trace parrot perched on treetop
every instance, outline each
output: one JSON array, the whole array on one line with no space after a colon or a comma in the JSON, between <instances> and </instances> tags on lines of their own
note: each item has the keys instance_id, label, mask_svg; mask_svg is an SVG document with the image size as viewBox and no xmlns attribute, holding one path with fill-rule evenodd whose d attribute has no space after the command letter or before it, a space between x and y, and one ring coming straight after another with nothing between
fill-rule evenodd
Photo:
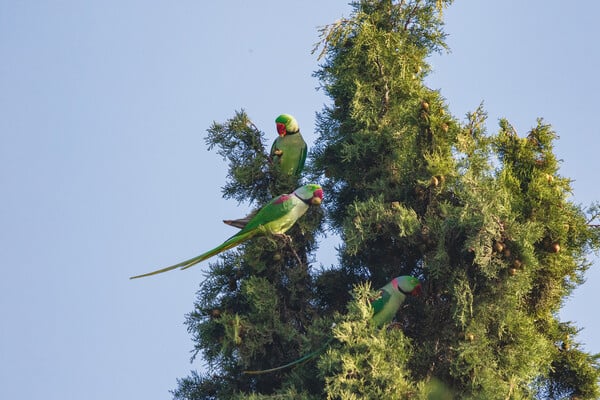
<instances>
[{"instance_id":1,"label":"parrot perched on treetop","mask_svg":"<svg viewBox=\"0 0 600 400\"><path fill-rule=\"evenodd\" d=\"M421 292L421 284L417 278L410 276L401 276L395 278L380 289L376 298L369 300L373 310L372 322L376 327L380 327L391 321L405 300L407 295L419 295ZM323 346L316 350L301 357L287 364L272 369L249 371L244 371L245 374L255 375L268 373L287 368L313 358L324 351L334 339L333 337L327 340Z\"/></svg>"},{"instance_id":2,"label":"parrot perched on treetop","mask_svg":"<svg viewBox=\"0 0 600 400\"><path fill-rule=\"evenodd\" d=\"M144 274L131 277L133 279L161 273L177 268L186 269L217 254L234 247L251 238L258 235L282 235L293 226L296 221L307 211L310 205L320 205L323 198L323 191L320 185L314 184L307 184L296 189L293 193L280 195L269 202L248 220L235 220L240 223L231 225L239 227L240 231L215 248L193 258L168 267Z\"/></svg>"},{"instance_id":3,"label":"parrot perched on treetop","mask_svg":"<svg viewBox=\"0 0 600 400\"><path fill-rule=\"evenodd\" d=\"M295 118L288 114L282 114L275 119L276 125L279 137L275 139L270 152L270 156L273 164L277 167L284 173L288 175L299 175L303 168L306 160L307 152L307 145L300 132L298 124Z\"/></svg>"}]
</instances>

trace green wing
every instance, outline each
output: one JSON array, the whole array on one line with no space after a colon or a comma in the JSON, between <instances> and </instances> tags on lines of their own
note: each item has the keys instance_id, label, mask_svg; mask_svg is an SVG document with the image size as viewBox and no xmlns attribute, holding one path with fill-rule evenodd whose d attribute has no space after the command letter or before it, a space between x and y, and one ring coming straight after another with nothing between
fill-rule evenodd
<instances>
[{"instance_id":1,"label":"green wing","mask_svg":"<svg viewBox=\"0 0 600 400\"><path fill-rule=\"evenodd\" d=\"M304 167L307 156L307 145L304 141L301 151L300 157L297 168L295 172L295 175L299 175L302 171Z\"/></svg>"},{"instance_id":2,"label":"green wing","mask_svg":"<svg viewBox=\"0 0 600 400\"><path fill-rule=\"evenodd\" d=\"M382 290L381 288L377 297L371 300L371 305L374 311L374 315L378 314L384 307L391 297L390 293L382 288Z\"/></svg>"},{"instance_id":3,"label":"green wing","mask_svg":"<svg viewBox=\"0 0 600 400\"><path fill-rule=\"evenodd\" d=\"M294 199L293 198L294 194L285 194L277 197L269 202L254 215L242 230L232 237L231 240L235 237L257 229L261 226L263 226L268 223L278 220L285 217L295 205Z\"/></svg>"}]
</instances>

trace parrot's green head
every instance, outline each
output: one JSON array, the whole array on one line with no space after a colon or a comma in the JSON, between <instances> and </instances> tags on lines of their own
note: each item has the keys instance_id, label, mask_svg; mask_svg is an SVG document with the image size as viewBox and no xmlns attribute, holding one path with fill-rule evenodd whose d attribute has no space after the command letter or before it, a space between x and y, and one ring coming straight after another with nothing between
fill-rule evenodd
<instances>
[{"instance_id":1,"label":"parrot's green head","mask_svg":"<svg viewBox=\"0 0 600 400\"><path fill-rule=\"evenodd\" d=\"M297 122L295 118L288 114L282 114L276 118L275 123L276 121L277 130L280 137L284 137L287 134L291 134L299 132L299 127Z\"/></svg>"},{"instance_id":2,"label":"parrot's green head","mask_svg":"<svg viewBox=\"0 0 600 400\"><path fill-rule=\"evenodd\" d=\"M391 283L393 287L397 290L406 295L410 294L411 295L418 296L421 292L421 284L417 278L410 276L402 276L394 278Z\"/></svg>"},{"instance_id":3,"label":"parrot's green head","mask_svg":"<svg viewBox=\"0 0 600 400\"><path fill-rule=\"evenodd\" d=\"M322 201L323 197L323 190L321 186L317 184L307 184L296 189L293 193L299 198L307 204L320 205Z\"/></svg>"}]
</instances>

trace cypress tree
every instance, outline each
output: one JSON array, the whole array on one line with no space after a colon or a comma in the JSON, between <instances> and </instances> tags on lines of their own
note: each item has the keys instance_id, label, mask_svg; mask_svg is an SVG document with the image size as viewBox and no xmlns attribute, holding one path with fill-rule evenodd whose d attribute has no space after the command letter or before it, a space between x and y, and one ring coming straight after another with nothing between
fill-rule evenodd
<instances>
[{"instance_id":1,"label":"cypress tree","mask_svg":"<svg viewBox=\"0 0 600 400\"><path fill-rule=\"evenodd\" d=\"M600 397L598 356L586 353L576 341L577 326L557 318L562 302L583 280L590 252L600 248L600 231L592 224L600 213L599 205L583 207L570 201L570 179L560 176L552 145L558 136L547 122L539 118L529 132L520 136L507 120L501 120L496 134L486 132L486 112L481 106L461 120L451 115L441 95L422 83L429 70L426 59L433 52L445 50L442 13L451 0L360 0L352 3L353 14L322 29L322 41L315 49L323 63L315 74L332 101L317 116L319 138L310 155L308 179L322 184L326 195L321 209L313 208L288 232L292 241L267 237L256 238L218 257L201 286L194 309L186 320L195 344L195 355L202 354L208 369L179 380L175 399L249 398L254 399L312 398L351 399L410 398L539 399L592 399ZM207 143L229 162L229 174L223 197L246 201L258 207L278 194L291 192L301 182L295 177L280 176L269 164L264 135L242 110L224 123L216 123L208 130ZM367 302L376 289L398 275L414 275L423 282L424 295L406 300L393 323L381 329L367 323L372 312ZM339 265L316 269L317 234L328 228L340 235ZM330 338L335 338L317 359L269 374L249 375L243 372L280 366L318 348Z\"/></svg>"}]
</instances>

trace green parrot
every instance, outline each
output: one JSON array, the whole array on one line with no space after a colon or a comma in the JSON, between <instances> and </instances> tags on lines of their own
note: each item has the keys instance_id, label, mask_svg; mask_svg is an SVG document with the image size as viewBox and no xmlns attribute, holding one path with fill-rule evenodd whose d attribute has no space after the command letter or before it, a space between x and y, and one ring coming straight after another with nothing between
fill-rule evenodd
<instances>
[{"instance_id":1,"label":"green parrot","mask_svg":"<svg viewBox=\"0 0 600 400\"><path fill-rule=\"evenodd\" d=\"M185 269L224 251L234 247L251 238L258 235L282 235L293 226L296 221L307 211L310 205L320 205L323 198L323 191L320 185L314 184L307 184L296 189L293 193L280 195L272 200L263 207L248 220L244 219L231 221L228 222L239 222L232 225L241 228L239 232L228 239L220 245L198 256L171 266L147 273L131 277L130 279L134 279L158 274L178 268Z\"/></svg>"},{"instance_id":2,"label":"green parrot","mask_svg":"<svg viewBox=\"0 0 600 400\"><path fill-rule=\"evenodd\" d=\"M374 311L372 319L373 323L378 327L388 323L394 318L398 310L405 300L407 294L418 295L421 291L421 285L417 278L410 276L401 276L394 279L381 288L377 297L370 300L371 305Z\"/></svg>"},{"instance_id":3,"label":"green parrot","mask_svg":"<svg viewBox=\"0 0 600 400\"><path fill-rule=\"evenodd\" d=\"M377 328L391 322L398 310L405 300L407 295L413 295L418 296L421 292L421 284L417 278L410 276L401 276L395 278L380 289L376 298L369 300L373 310L373 315L371 321ZM334 338L332 337L327 340L320 348L297 359L287 364L272 369L248 371L244 371L245 374L254 375L268 373L287 368L311 359L325 351Z\"/></svg>"},{"instance_id":4,"label":"green parrot","mask_svg":"<svg viewBox=\"0 0 600 400\"><path fill-rule=\"evenodd\" d=\"M279 137L275 139L270 152L270 156L273 163L276 166L284 173L288 175L294 175L298 176L304 167L307 154L307 145L300 132L298 124L295 118L288 114L282 114L275 119L276 125Z\"/></svg>"}]
</instances>

